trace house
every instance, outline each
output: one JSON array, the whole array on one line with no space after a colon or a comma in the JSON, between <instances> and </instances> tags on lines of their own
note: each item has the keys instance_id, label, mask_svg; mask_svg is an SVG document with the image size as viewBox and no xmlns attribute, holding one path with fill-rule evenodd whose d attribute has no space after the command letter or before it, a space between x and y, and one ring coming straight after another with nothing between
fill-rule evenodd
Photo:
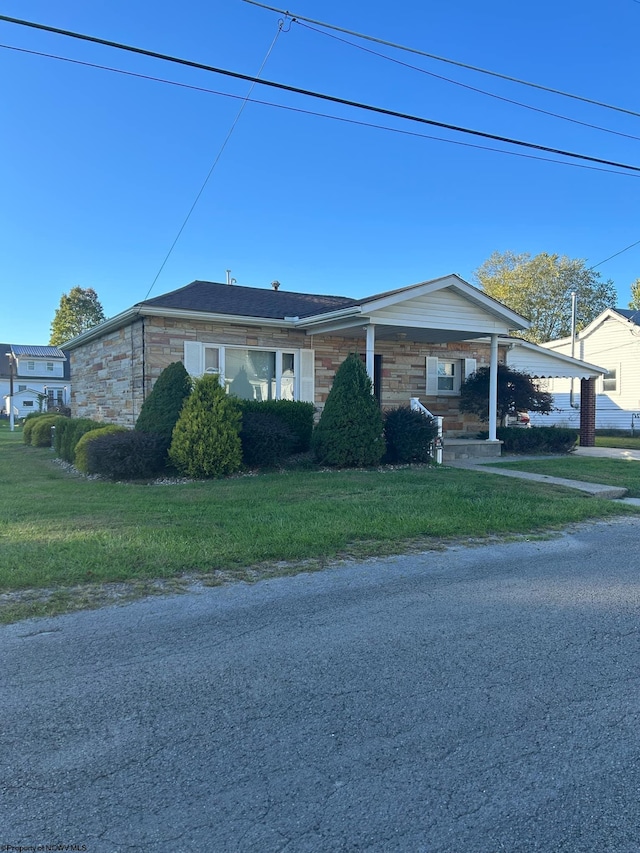
<instances>
[{"instance_id":1,"label":"house","mask_svg":"<svg viewBox=\"0 0 640 853\"><path fill-rule=\"evenodd\" d=\"M563 354L596 363L606 369L607 373L598 378L596 385L596 429L640 430L640 311L615 308L604 311L576 335L573 343L571 337L545 343L541 345L555 355ZM579 423L581 404L580 387L564 377L547 380L546 389L554 395L555 411L545 421L550 424L573 426ZM532 423L539 423L539 417L532 416Z\"/></svg>"},{"instance_id":2,"label":"house","mask_svg":"<svg viewBox=\"0 0 640 853\"><path fill-rule=\"evenodd\" d=\"M70 397L70 381L69 362L65 353L57 347L7 344L0 344L0 395L2 399L2 413L8 416L13 412L14 418L21 418L34 411L65 407L69 405Z\"/></svg>"},{"instance_id":3,"label":"house","mask_svg":"<svg viewBox=\"0 0 640 853\"><path fill-rule=\"evenodd\" d=\"M351 351L362 354L376 394L384 409L407 404L416 397L435 415L443 417L447 438L472 438L482 427L477 420L458 411L461 382L483 364L492 366L492 392L495 396L498 359L506 356L509 332L528 328L527 320L455 275L450 275L357 300L345 297L288 292L274 282L271 289L201 281L139 303L68 342L73 385L72 414L133 426L152 385L166 365L181 359L192 376L216 373L230 392L255 399L282 398L309 401L322 409L338 367ZM495 404L489 422L489 440L495 444Z\"/></svg>"}]
</instances>

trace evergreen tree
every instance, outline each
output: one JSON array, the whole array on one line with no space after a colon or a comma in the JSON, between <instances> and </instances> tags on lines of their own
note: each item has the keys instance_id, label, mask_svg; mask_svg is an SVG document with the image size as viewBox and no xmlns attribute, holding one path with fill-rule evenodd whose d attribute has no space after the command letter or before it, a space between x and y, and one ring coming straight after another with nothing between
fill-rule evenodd
<instances>
[{"instance_id":1,"label":"evergreen tree","mask_svg":"<svg viewBox=\"0 0 640 853\"><path fill-rule=\"evenodd\" d=\"M385 451L382 416L378 402L372 392L372 385L361 358L356 354L350 354L339 367L319 421L313 432L312 446L318 461L322 464L339 467L373 466L379 463Z\"/></svg>"},{"instance_id":2,"label":"evergreen tree","mask_svg":"<svg viewBox=\"0 0 640 853\"><path fill-rule=\"evenodd\" d=\"M173 431L185 401L192 391L192 381L182 362L173 362L164 369L156 381L151 392L143 404L135 426L136 430L159 434L165 439L167 450L170 445Z\"/></svg>"},{"instance_id":3,"label":"evergreen tree","mask_svg":"<svg viewBox=\"0 0 640 853\"><path fill-rule=\"evenodd\" d=\"M186 401L174 429L172 441L169 451L169 458L180 472L195 478L226 476L238 470L242 462L242 448L239 434L241 421L241 415L237 402L227 395L217 376L206 375L196 381L193 391Z\"/></svg>"},{"instance_id":4,"label":"evergreen tree","mask_svg":"<svg viewBox=\"0 0 640 853\"><path fill-rule=\"evenodd\" d=\"M73 287L68 294L63 294L51 325L50 345L59 346L105 320L105 315L95 290L89 288Z\"/></svg>"}]
</instances>

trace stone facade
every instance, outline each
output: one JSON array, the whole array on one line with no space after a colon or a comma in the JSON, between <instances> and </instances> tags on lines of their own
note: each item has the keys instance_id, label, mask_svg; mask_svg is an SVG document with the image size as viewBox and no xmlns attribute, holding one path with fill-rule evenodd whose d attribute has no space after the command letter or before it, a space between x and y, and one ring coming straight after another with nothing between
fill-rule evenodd
<instances>
[{"instance_id":1,"label":"stone facade","mask_svg":"<svg viewBox=\"0 0 640 853\"><path fill-rule=\"evenodd\" d=\"M297 330L268 326L215 323L158 317L142 317L133 323L71 351L72 415L133 427L143 402L159 375L170 363L184 360L184 341L269 349L315 349L315 403L319 412L324 405L338 367L350 352L358 352L364 356L366 345L364 331L360 337L309 335ZM489 364L489 346L477 343L419 344L406 340L379 340L374 351L382 358L381 402L384 409L409 404L410 397L416 397L436 415L444 417L445 432L450 435L472 435L483 427L478 421L458 412L458 396L426 396L426 356L435 356L450 359L476 358L478 367Z\"/></svg>"}]
</instances>

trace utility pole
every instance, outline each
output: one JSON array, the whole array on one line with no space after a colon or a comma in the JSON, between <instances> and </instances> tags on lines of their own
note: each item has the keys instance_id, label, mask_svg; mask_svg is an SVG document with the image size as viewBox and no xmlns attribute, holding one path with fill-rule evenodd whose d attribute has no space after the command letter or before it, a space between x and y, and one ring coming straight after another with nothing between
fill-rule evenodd
<instances>
[{"instance_id":1,"label":"utility pole","mask_svg":"<svg viewBox=\"0 0 640 853\"><path fill-rule=\"evenodd\" d=\"M9 400L9 409L10 431L14 431L14 415L13 406L14 384L14 356L12 352L7 352L6 355L9 361L10 375Z\"/></svg>"}]
</instances>

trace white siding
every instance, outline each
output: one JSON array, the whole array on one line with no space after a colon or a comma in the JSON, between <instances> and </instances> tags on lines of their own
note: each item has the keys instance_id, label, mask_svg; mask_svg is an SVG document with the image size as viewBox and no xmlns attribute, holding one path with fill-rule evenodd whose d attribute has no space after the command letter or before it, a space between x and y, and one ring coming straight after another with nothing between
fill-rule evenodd
<instances>
[{"instance_id":1,"label":"white siding","mask_svg":"<svg viewBox=\"0 0 640 853\"><path fill-rule=\"evenodd\" d=\"M408 300L397 305L372 312L370 316L373 324L406 326L468 331L476 331L480 334L508 334L509 328L507 324L479 306L448 288L444 288L428 295Z\"/></svg>"}]
</instances>

